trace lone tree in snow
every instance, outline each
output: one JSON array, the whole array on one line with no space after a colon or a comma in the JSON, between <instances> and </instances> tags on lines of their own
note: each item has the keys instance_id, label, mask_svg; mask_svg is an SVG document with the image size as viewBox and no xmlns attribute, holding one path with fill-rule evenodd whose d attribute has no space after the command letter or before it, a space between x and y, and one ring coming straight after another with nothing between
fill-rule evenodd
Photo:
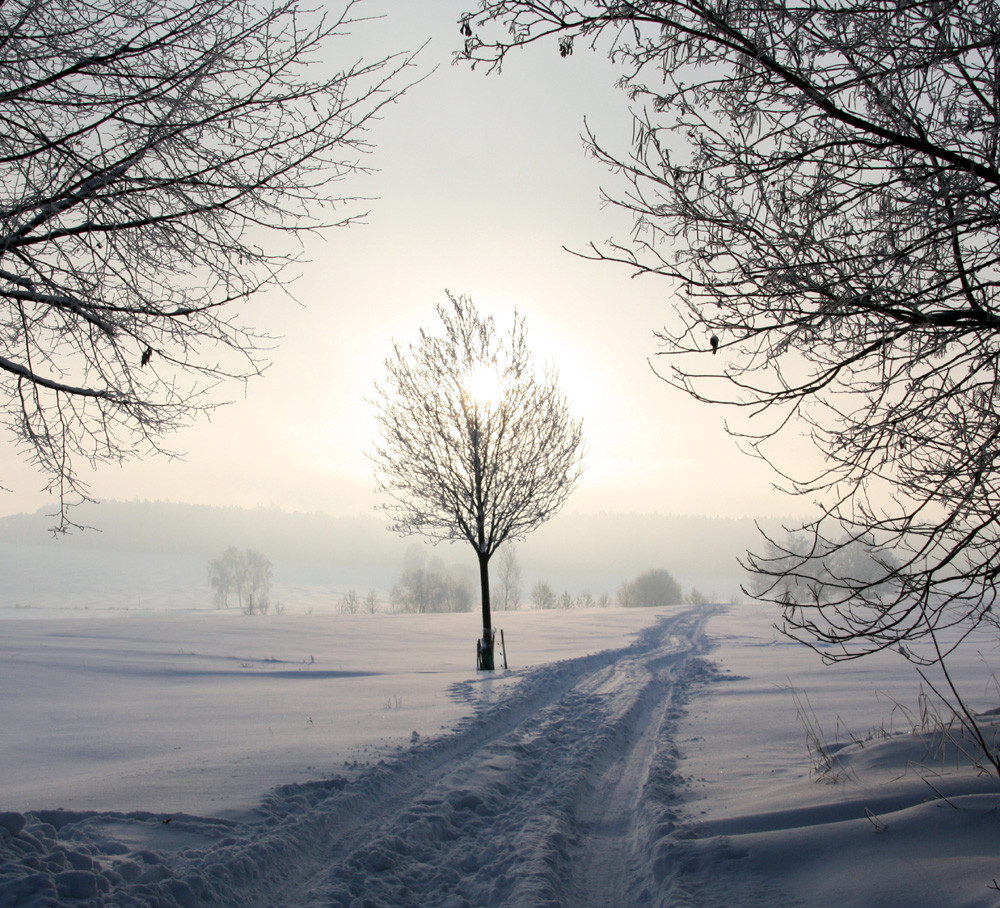
<instances>
[{"instance_id":1,"label":"lone tree in snow","mask_svg":"<svg viewBox=\"0 0 1000 908\"><path fill-rule=\"evenodd\" d=\"M393 86L406 61L389 58L336 70L330 64L332 39L352 24L351 2L340 16L324 19L299 9L297 0L131 0L8 0L0 5L0 335L0 381L5 429L60 497L60 530L68 527L67 506L88 496L77 465L162 450L160 438L214 403L207 391L225 377L245 379L259 372L267 339L238 324L223 306L283 280L297 250L280 236L350 221L357 213L339 212L332 185L358 170L365 123L402 90Z\"/></svg>"},{"instance_id":2,"label":"lone tree in snow","mask_svg":"<svg viewBox=\"0 0 1000 908\"><path fill-rule=\"evenodd\" d=\"M268 558L256 550L248 549L240 550L231 546L220 557L209 563L209 578L217 608L230 608L230 596L235 594L237 606L248 615L267 613L270 606L270 593L272 574L272 565Z\"/></svg>"},{"instance_id":3,"label":"lone tree in snow","mask_svg":"<svg viewBox=\"0 0 1000 908\"><path fill-rule=\"evenodd\" d=\"M373 457L380 490L391 498L385 508L395 520L391 528L403 534L418 533L437 540L466 539L475 549L479 565L483 630L478 667L493 670L493 634L490 605L489 559L505 541L517 539L539 526L562 507L580 475L583 449L581 421L572 419L553 370L536 373L527 345L524 319L515 313L509 332L499 334L491 317L481 316L469 298L449 296L449 304L437 306L442 328L440 335L421 329L419 342L404 348L397 344L386 362L388 376L385 387L377 386L376 406L380 438Z\"/></svg>"},{"instance_id":4,"label":"lone tree in snow","mask_svg":"<svg viewBox=\"0 0 1000 908\"><path fill-rule=\"evenodd\" d=\"M680 603L683 599L681 586L666 569L649 569L631 581L623 583L617 594L618 604L624 607L658 607Z\"/></svg>"},{"instance_id":5,"label":"lone tree in snow","mask_svg":"<svg viewBox=\"0 0 1000 908\"><path fill-rule=\"evenodd\" d=\"M539 581L532 587L531 599L534 604L536 609L550 610L556 608L557 602L557 597L548 582L544 581Z\"/></svg>"},{"instance_id":6,"label":"lone tree in snow","mask_svg":"<svg viewBox=\"0 0 1000 908\"><path fill-rule=\"evenodd\" d=\"M760 594L784 607L785 630L836 661L894 647L919 663L940 661L952 641L988 618L997 601L1000 526L1000 11L993 2L908 3L759 0L713 3L678 0L487 0L462 19L466 58L496 69L513 48L535 43L600 50L621 66L634 118L632 149L618 154L591 137L592 150L625 180L616 203L636 215L637 231L632 242L591 247L586 256L623 263L635 272L667 276L681 291L679 310L662 335L666 381L700 399L738 406L754 418L739 430L756 452L776 465L790 490L820 503L796 537L807 542L750 558L750 566L770 584ZM841 570L836 555L859 541L870 548L876 570ZM806 433L822 455L810 466L775 442ZM812 601L785 598L788 577L825 587Z\"/></svg>"}]
</instances>

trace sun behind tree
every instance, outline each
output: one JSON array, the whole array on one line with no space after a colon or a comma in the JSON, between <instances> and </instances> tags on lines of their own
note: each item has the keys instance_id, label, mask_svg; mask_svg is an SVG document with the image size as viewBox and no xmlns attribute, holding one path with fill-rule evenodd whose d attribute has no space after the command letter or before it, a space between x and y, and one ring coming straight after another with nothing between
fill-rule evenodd
<instances>
[{"instance_id":1,"label":"sun behind tree","mask_svg":"<svg viewBox=\"0 0 1000 908\"><path fill-rule=\"evenodd\" d=\"M474 403L483 408L490 408L495 404L500 403L505 392L503 385L503 377L495 363L482 363L475 363L469 372L465 382L465 386L469 395Z\"/></svg>"},{"instance_id":2,"label":"sun behind tree","mask_svg":"<svg viewBox=\"0 0 1000 908\"><path fill-rule=\"evenodd\" d=\"M470 299L448 295L449 304L437 306L443 329L439 335L422 328L419 341L404 348L396 343L386 363L387 386L376 385L376 405L380 439L372 456L380 491L390 499L383 507L394 517L390 528L403 534L420 534L436 540L467 540L477 552L481 583L483 634L477 646L478 668L494 668L488 563L491 556L503 542L522 537L556 513L566 501L582 471L582 422L571 417L553 369L536 373L526 339L524 319L515 312L509 332L499 334L492 318L481 316Z\"/></svg>"}]
</instances>

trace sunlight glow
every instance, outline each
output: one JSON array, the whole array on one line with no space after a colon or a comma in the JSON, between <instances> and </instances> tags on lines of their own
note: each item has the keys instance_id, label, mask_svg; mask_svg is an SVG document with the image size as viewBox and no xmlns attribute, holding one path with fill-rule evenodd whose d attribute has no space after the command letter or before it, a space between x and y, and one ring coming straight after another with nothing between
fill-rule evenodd
<instances>
[{"instance_id":1,"label":"sunlight glow","mask_svg":"<svg viewBox=\"0 0 1000 908\"><path fill-rule=\"evenodd\" d=\"M488 408L498 403L503 396L502 381L494 364L483 362L475 365L470 372L466 381L466 391L477 405Z\"/></svg>"}]
</instances>

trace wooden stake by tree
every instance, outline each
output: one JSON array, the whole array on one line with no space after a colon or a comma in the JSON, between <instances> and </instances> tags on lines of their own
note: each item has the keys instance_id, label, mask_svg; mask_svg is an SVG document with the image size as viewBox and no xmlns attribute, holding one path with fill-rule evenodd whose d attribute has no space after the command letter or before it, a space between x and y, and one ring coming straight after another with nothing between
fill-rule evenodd
<instances>
[{"instance_id":1,"label":"wooden stake by tree","mask_svg":"<svg viewBox=\"0 0 1000 908\"><path fill-rule=\"evenodd\" d=\"M380 437L373 458L380 491L390 498L385 508L393 517L392 529L403 534L418 533L437 540L467 540L476 551L480 575L483 629L480 668L493 669L493 641L488 564L491 556L503 542L523 537L561 509L580 475L583 450L581 421L570 418L567 402L551 369L536 374L527 344L524 320L515 313L509 332L499 334L491 317L480 316L470 298L449 296L449 304L437 306L443 329L439 335L421 329L419 341L404 348L397 343L386 363L388 377L384 387L377 385L376 405Z\"/></svg>"}]
</instances>

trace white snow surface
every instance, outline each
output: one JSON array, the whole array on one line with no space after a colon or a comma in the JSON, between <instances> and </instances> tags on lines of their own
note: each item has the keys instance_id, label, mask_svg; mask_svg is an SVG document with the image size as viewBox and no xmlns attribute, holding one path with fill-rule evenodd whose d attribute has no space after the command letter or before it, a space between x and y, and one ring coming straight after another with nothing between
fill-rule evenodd
<instances>
[{"instance_id":1,"label":"white snow surface","mask_svg":"<svg viewBox=\"0 0 1000 908\"><path fill-rule=\"evenodd\" d=\"M1000 906L1000 830L997 780L957 753L958 731L943 735L920 696L919 680L902 658L887 656L833 667L777 634L761 605L501 613L510 669L484 674L474 670L474 615L274 615L250 617L216 612L2 619L0 628L0 908L4 906L456 906L844 906ZM952 664L979 709L996 706L996 691L977 679L989 666L973 649Z\"/></svg>"}]
</instances>

